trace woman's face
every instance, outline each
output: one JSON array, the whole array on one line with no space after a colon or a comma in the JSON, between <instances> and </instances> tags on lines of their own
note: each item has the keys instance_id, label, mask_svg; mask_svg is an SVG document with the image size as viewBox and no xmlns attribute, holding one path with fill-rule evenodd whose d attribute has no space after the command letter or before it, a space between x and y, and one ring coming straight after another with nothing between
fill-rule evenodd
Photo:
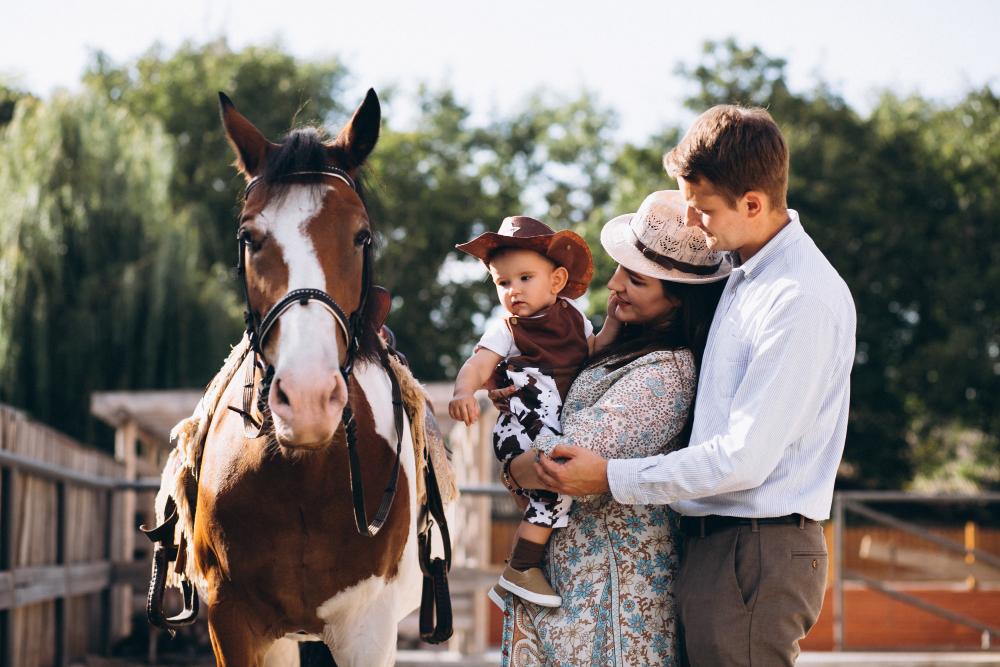
<instances>
[{"instance_id":1,"label":"woman's face","mask_svg":"<svg viewBox=\"0 0 1000 667\"><path fill-rule=\"evenodd\" d=\"M608 285L617 298L615 317L620 321L627 324L656 326L668 322L681 303L674 296L665 296L660 280L639 274L619 265Z\"/></svg>"}]
</instances>

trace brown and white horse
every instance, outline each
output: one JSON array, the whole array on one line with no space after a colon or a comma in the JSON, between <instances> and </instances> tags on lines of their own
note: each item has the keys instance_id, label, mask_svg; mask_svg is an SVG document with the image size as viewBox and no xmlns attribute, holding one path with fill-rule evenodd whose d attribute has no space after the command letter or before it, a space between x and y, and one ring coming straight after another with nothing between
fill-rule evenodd
<instances>
[{"instance_id":1,"label":"brown and white horse","mask_svg":"<svg viewBox=\"0 0 1000 667\"><path fill-rule=\"evenodd\" d=\"M220 666L261 665L270 645L287 634L305 632L322 638L339 664L353 667L393 665L398 621L419 605L422 576L417 560L415 464L408 419L404 425L398 488L385 524L374 537L361 536L355 524L347 450L341 416L350 395L368 508L378 507L396 456L396 434L389 376L378 362L381 299L368 298L361 314L362 325L350 388L340 372L346 360L347 339L330 309L314 299L287 308L259 344L264 360L273 370L268 397L274 432L254 439L245 435L243 418L233 410L217 409L210 425L200 467L193 552L202 583L213 647ZM238 112L226 96L220 94L225 131L237 154L236 166L255 185L248 193L239 222L249 304L258 321L291 290L310 289L327 293L348 315L360 307L362 286L371 286L372 230L364 201L351 182L377 142L381 107L371 90L348 124L327 144L314 128L292 130L280 144L270 142ZM241 406L245 365L224 393L222 405ZM320 173L331 166L349 177Z\"/></svg>"}]
</instances>

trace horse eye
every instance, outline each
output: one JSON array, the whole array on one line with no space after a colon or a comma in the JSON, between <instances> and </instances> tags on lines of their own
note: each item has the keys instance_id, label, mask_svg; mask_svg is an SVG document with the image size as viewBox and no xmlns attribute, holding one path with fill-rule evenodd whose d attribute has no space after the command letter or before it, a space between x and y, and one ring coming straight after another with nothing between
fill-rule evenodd
<instances>
[{"instance_id":1,"label":"horse eye","mask_svg":"<svg viewBox=\"0 0 1000 667\"><path fill-rule=\"evenodd\" d=\"M254 238L254 234L248 229L241 229L239 233L239 239L253 252L260 250L264 240L264 236L257 239Z\"/></svg>"},{"instance_id":2,"label":"horse eye","mask_svg":"<svg viewBox=\"0 0 1000 667\"><path fill-rule=\"evenodd\" d=\"M355 244L359 246L367 245L371 240L371 233L366 230L362 230L356 234L355 239Z\"/></svg>"}]
</instances>

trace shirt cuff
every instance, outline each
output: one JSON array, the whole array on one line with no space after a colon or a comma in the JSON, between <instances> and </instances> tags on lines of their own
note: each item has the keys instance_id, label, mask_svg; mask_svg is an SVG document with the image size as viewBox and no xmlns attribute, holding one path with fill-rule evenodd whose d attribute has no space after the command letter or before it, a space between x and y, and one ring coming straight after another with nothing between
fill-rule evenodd
<instances>
[{"instance_id":1,"label":"shirt cuff","mask_svg":"<svg viewBox=\"0 0 1000 667\"><path fill-rule=\"evenodd\" d=\"M607 471L608 481L614 499L620 504L643 504L643 496L638 479L642 459L612 459L608 461Z\"/></svg>"}]
</instances>

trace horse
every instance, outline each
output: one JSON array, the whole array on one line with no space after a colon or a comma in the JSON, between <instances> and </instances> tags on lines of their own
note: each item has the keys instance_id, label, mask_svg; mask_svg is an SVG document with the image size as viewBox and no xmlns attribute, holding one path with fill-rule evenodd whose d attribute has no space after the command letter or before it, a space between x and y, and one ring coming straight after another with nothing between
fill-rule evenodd
<instances>
[{"instance_id":1,"label":"horse","mask_svg":"<svg viewBox=\"0 0 1000 667\"><path fill-rule=\"evenodd\" d=\"M187 487L193 521L191 563L177 563L178 570L187 569L207 607L211 643L220 667L261 665L270 647L279 639L301 633L321 638L339 665L387 667L395 662L397 622L420 604L424 544L417 536L427 522L418 500L419 462L414 452L409 415L402 415L400 390L378 332L389 306L388 293L373 285L374 235L358 173L378 141L381 113L377 95L371 89L350 120L330 142L315 128L292 129L278 144L268 140L220 93L221 120L247 187L238 230L239 264L247 302L247 333L241 359L235 350L228 363L232 370L219 382L219 410L202 409L204 438L190 473L197 481L196 493ZM370 524L364 507L380 508Z\"/></svg>"}]
</instances>

